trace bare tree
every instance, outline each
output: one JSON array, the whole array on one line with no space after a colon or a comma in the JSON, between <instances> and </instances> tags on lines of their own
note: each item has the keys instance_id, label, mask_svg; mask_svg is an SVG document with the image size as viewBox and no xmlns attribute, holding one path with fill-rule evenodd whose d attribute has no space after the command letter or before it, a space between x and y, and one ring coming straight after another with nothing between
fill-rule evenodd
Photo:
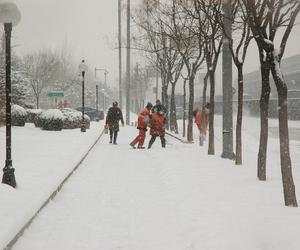
<instances>
[{"instance_id":1,"label":"bare tree","mask_svg":"<svg viewBox=\"0 0 300 250\"><path fill-rule=\"evenodd\" d=\"M252 38L250 28L248 24L248 17L246 12L245 7L240 0L236 0L232 2L232 14L233 32L233 36L227 34L226 28L224 22L223 23L225 17L217 9L216 11L220 13L219 17L216 21L220 23L227 42L228 42L230 51L235 65L237 69L238 75L237 77L238 81L238 105L236 125L236 150L235 165L242 165L242 127L243 105L243 88L244 84L243 73L243 68L246 57L247 52L250 42Z\"/></svg>"},{"instance_id":2,"label":"bare tree","mask_svg":"<svg viewBox=\"0 0 300 250\"><path fill-rule=\"evenodd\" d=\"M42 93L45 88L55 77L56 76L59 63L56 55L52 51L44 49L34 53L26 55L23 59L25 70L26 77L29 81L32 90L36 101L36 108L39 108L40 97Z\"/></svg>"},{"instance_id":3,"label":"bare tree","mask_svg":"<svg viewBox=\"0 0 300 250\"><path fill-rule=\"evenodd\" d=\"M167 116L171 118L167 120L167 126L168 128L170 123L170 129L176 133L178 133L178 128L176 114L175 89L183 66L183 60L178 50L167 33L167 29L170 24L170 17L166 16L163 10L165 6L163 5L157 5L157 9L147 9L147 13L140 14L134 20L143 31L145 33L136 41L143 41L137 46L146 52L146 56L150 64L154 65L160 73L162 81L162 102L166 107L168 113ZM169 108L169 104L168 89L171 84L171 92L170 109ZM169 116L169 109L171 114Z\"/></svg>"},{"instance_id":4,"label":"bare tree","mask_svg":"<svg viewBox=\"0 0 300 250\"><path fill-rule=\"evenodd\" d=\"M288 119L287 110L287 86L282 73L280 63L286 47L289 36L292 30L297 16L300 10L300 2L296 0L243 0L243 2L246 7L249 18L249 24L260 52L269 60L271 72L275 83L278 95L279 132L280 142L280 148L281 170L283 183L284 197L286 206L292 206L296 207L297 203L294 183L293 179L291 161L289 147ZM277 50L276 44L279 40L279 45ZM280 36L281 32L277 32L281 29L283 35Z\"/></svg>"},{"instance_id":5,"label":"bare tree","mask_svg":"<svg viewBox=\"0 0 300 250\"><path fill-rule=\"evenodd\" d=\"M194 0L195 15L191 11L190 15L197 20L199 28L200 36L202 36L204 41L204 51L206 64L210 82L210 104L209 127L209 141L208 154L215 154L214 141L214 107L215 85L215 73L218 61L222 46L222 31L220 23L216 21L218 16L221 11L222 5L220 0Z\"/></svg>"},{"instance_id":6,"label":"bare tree","mask_svg":"<svg viewBox=\"0 0 300 250\"><path fill-rule=\"evenodd\" d=\"M193 139L193 120L194 98L194 82L196 74L204 60L204 55L203 51L204 45L204 41L200 29L201 28L193 17L187 13L191 13L196 11L191 4L184 0L172 0L172 4L166 9L166 15L171 17L172 23L171 25L168 25L168 35L173 41L183 60L185 68L187 73L189 84L189 104L188 121L187 140L192 143Z\"/></svg>"}]
</instances>

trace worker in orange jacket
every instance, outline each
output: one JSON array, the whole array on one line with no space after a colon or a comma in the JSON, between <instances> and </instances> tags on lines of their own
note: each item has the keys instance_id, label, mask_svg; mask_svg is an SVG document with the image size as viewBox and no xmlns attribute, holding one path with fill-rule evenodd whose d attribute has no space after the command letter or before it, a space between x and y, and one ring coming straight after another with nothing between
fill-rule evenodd
<instances>
[{"instance_id":1,"label":"worker in orange jacket","mask_svg":"<svg viewBox=\"0 0 300 250\"><path fill-rule=\"evenodd\" d=\"M199 130L200 135L199 137L199 141L200 145L203 145L204 140L205 141L208 128L208 122L209 108L210 106L208 102L202 109L203 110L199 109L194 112L195 122Z\"/></svg>"},{"instance_id":2,"label":"worker in orange jacket","mask_svg":"<svg viewBox=\"0 0 300 250\"><path fill-rule=\"evenodd\" d=\"M161 104L160 100L158 100L157 99L156 104L152 109L152 114L150 124L150 132L151 138L148 145L148 149L150 149L155 141L157 137L160 137L162 147L164 148L166 147L165 132L166 115L167 111L165 107Z\"/></svg>"},{"instance_id":3,"label":"worker in orange jacket","mask_svg":"<svg viewBox=\"0 0 300 250\"><path fill-rule=\"evenodd\" d=\"M144 149L143 145L146 137L147 127L150 121L150 112L152 108L153 105L150 103L148 103L144 109L138 114L138 124L137 129L139 130L139 134L130 144L131 147L135 149L136 148L135 145L138 144L137 148L140 149Z\"/></svg>"}]
</instances>

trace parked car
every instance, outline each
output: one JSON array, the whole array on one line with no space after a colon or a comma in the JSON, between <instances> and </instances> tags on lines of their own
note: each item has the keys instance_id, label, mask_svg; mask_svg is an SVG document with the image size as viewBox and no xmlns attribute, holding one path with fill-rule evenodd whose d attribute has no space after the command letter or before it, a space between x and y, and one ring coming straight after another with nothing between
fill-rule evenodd
<instances>
[{"instance_id":1,"label":"parked car","mask_svg":"<svg viewBox=\"0 0 300 250\"><path fill-rule=\"evenodd\" d=\"M99 110L97 111L96 109L88 107L85 107L84 110L85 114L86 114L90 117L91 121L95 121L104 120L104 112L103 110ZM81 112L82 112L82 107L78 107L78 108L75 109Z\"/></svg>"}]
</instances>

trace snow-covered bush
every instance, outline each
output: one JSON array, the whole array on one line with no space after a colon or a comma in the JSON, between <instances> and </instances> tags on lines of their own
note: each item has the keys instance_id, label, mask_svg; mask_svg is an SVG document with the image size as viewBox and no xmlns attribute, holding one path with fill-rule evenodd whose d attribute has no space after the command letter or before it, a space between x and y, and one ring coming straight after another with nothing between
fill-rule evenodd
<instances>
[{"instance_id":1,"label":"snow-covered bush","mask_svg":"<svg viewBox=\"0 0 300 250\"><path fill-rule=\"evenodd\" d=\"M36 114L34 121L34 123L35 127L40 128L42 127L42 124L41 113L37 115Z\"/></svg>"},{"instance_id":2,"label":"snow-covered bush","mask_svg":"<svg viewBox=\"0 0 300 250\"><path fill-rule=\"evenodd\" d=\"M41 114L42 112L42 110L40 109L29 109L25 110L27 111L27 122L30 123L34 123L37 115Z\"/></svg>"},{"instance_id":3,"label":"snow-covered bush","mask_svg":"<svg viewBox=\"0 0 300 250\"><path fill-rule=\"evenodd\" d=\"M82 119L82 113L76 110L70 109L71 108L66 108L61 110L64 116L63 124L63 128L66 129L74 129L79 128L81 127ZM87 129L90 127L90 119L86 114L84 117L85 125Z\"/></svg>"},{"instance_id":4,"label":"snow-covered bush","mask_svg":"<svg viewBox=\"0 0 300 250\"><path fill-rule=\"evenodd\" d=\"M43 130L58 131L62 130L63 126L63 121L64 117L61 111L57 109L50 109L45 111L44 111L39 115L36 118L37 123L38 127L40 126Z\"/></svg>"},{"instance_id":5,"label":"snow-covered bush","mask_svg":"<svg viewBox=\"0 0 300 250\"><path fill-rule=\"evenodd\" d=\"M27 117L27 113L25 109L22 107L18 105L12 105L12 110L11 108L12 114L12 126L25 126L26 121Z\"/></svg>"},{"instance_id":6,"label":"snow-covered bush","mask_svg":"<svg viewBox=\"0 0 300 250\"><path fill-rule=\"evenodd\" d=\"M89 116L85 114L84 116L84 120L86 129L89 129L90 127L90 117Z\"/></svg>"}]
</instances>

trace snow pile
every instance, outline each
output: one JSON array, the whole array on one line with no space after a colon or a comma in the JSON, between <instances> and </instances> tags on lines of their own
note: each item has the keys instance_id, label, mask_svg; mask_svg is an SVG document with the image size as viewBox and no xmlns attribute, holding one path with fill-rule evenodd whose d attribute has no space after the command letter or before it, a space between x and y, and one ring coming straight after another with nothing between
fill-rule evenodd
<instances>
[{"instance_id":1,"label":"snow pile","mask_svg":"<svg viewBox=\"0 0 300 250\"><path fill-rule=\"evenodd\" d=\"M64 116L63 123L63 129L74 129L79 128L81 127L82 119L82 113L76 110L68 108L66 108L61 110ZM84 115L84 120L86 125L86 129L90 127L90 118L86 115Z\"/></svg>"},{"instance_id":2,"label":"snow pile","mask_svg":"<svg viewBox=\"0 0 300 250\"><path fill-rule=\"evenodd\" d=\"M63 120L64 117L63 114L60 110L56 109L48 109L50 110L43 111L40 116L42 118L40 119L52 120L50 119L57 120Z\"/></svg>"},{"instance_id":3,"label":"snow pile","mask_svg":"<svg viewBox=\"0 0 300 250\"><path fill-rule=\"evenodd\" d=\"M26 110L22 107L18 105L12 105L11 112L12 110L12 125L15 126L25 126L25 123L27 118L27 114Z\"/></svg>"}]
</instances>

